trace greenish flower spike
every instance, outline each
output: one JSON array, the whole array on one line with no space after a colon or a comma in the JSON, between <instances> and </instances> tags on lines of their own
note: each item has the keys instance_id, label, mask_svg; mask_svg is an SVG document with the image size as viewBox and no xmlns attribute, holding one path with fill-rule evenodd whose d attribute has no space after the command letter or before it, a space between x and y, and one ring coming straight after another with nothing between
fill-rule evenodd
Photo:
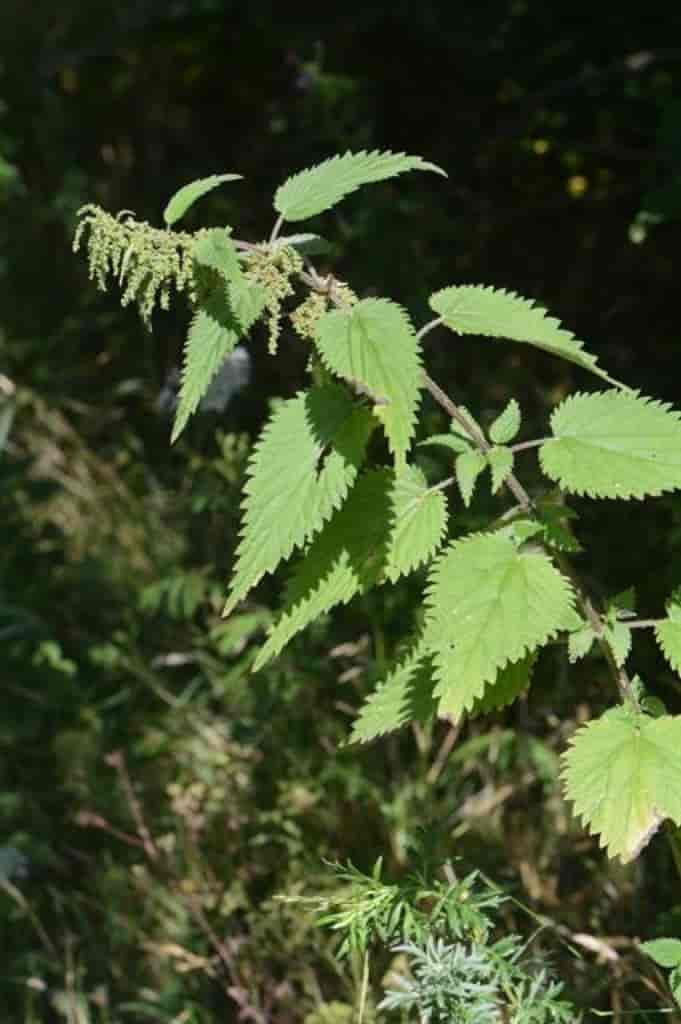
<instances>
[{"instance_id":1,"label":"greenish flower spike","mask_svg":"<svg viewBox=\"0 0 681 1024\"><path fill-rule=\"evenodd\" d=\"M166 311L169 307L171 290L188 293L193 298L194 280L192 251L195 239L194 235L157 229L145 222L136 221L129 211L121 211L115 218L93 203L79 209L79 222L74 238L73 249L76 253L84 242L87 247L90 278L96 281L99 290L106 291L112 279L123 289L121 300L122 307L136 301L143 320L148 327L156 304Z\"/></svg>"}]
</instances>

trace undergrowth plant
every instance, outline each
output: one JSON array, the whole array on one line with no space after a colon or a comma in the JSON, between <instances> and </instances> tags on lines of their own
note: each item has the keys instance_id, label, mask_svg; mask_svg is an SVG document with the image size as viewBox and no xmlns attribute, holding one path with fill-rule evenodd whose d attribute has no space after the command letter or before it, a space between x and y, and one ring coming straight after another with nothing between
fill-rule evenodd
<instances>
[{"instance_id":1,"label":"undergrowth plant","mask_svg":"<svg viewBox=\"0 0 681 1024\"><path fill-rule=\"evenodd\" d=\"M242 505L242 526L224 613L231 616L264 577L286 567L288 578L283 611L270 627L253 666L260 670L313 621L374 588L389 586L415 572L426 576L421 600L399 658L360 711L348 741L363 744L408 724L443 717L455 722L506 707L528 690L539 650L562 643L571 666L597 648L610 670L613 701L607 712L577 729L561 759L564 793L609 856L629 863L664 826L681 872L681 717L671 714L630 666L636 633L649 628L673 670L681 675L681 588L669 595L664 616L638 618L633 587L599 604L585 588L570 559L579 550L570 495L630 502L681 489L681 413L613 378L575 336L535 303L503 288L448 284L429 296L433 319L415 326L408 312L390 297L368 296L311 262L325 246L317 234L295 233L295 226L333 207L361 186L415 170L445 174L440 168L413 155L363 151L334 157L287 179L273 197L277 219L267 240L236 239L230 226L179 232L175 225L201 196L239 175L217 175L188 184L172 197L164 212L165 228L153 227L126 211L114 217L93 204L82 209L73 247L87 247L90 275L102 289L118 284L124 305L134 301L148 324L156 307L168 308L173 292L185 292L192 310L172 439L178 439L226 359L258 322L265 322L270 354L276 355L285 316L307 352L308 387L276 404L250 457ZM454 333L526 344L581 367L598 379L599 390L571 394L553 409L544 437L522 438L522 409L514 397L486 430L470 409L454 402L424 367L422 339L440 326ZM463 953L434 938L431 943L403 950L412 960L412 984L389 1004L405 1007L437 960L456 976ZM500 512L481 529L465 532L455 516L457 501L468 508L481 485L500 497ZM419 409L427 392L448 417L448 431L424 437ZM449 468L441 479L427 479L418 455L425 447L442 449ZM523 461L534 448L546 485L530 491L523 481ZM485 992L489 975L467 966Z\"/></svg>"}]
</instances>

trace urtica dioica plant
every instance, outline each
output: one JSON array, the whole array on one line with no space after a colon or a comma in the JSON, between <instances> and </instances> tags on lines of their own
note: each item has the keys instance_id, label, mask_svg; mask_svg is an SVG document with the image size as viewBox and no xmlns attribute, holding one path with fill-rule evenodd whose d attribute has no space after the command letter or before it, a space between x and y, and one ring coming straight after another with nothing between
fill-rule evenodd
<instances>
[{"instance_id":1,"label":"urtica dioica plant","mask_svg":"<svg viewBox=\"0 0 681 1024\"><path fill-rule=\"evenodd\" d=\"M575 811L611 857L632 861L664 822L678 856L676 829L681 825L681 717L671 715L628 668L634 630L650 627L671 667L681 675L681 590L671 594L662 619L637 619L628 593L597 607L578 580L569 558L578 547L570 529L569 495L628 501L681 489L681 414L612 378L574 335L530 300L494 287L450 284L429 296L434 318L417 327L401 305L389 297L362 297L332 274L321 274L309 259L318 236L283 231L329 209L361 186L414 170L445 173L419 157L387 152L358 152L336 156L287 179L273 197L277 218L269 239L255 242L236 239L230 226L179 233L174 225L200 196L239 175L218 175L186 185L167 203L164 230L138 221L128 211L113 217L94 205L83 208L74 247L87 246L90 273L101 289L117 281L125 303L136 301L147 323L156 304L166 308L173 291L186 293L192 308L173 435L177 439L226 358L259 319L267 323L270 351L275 355L283 316L289 317L308 354L309 387L277 405L251 454L242 505L242 528L224 613L228 616L265 576L293 558L285 606L258 653L255 668L260 669L313 620L359 595L427 567L427 581L405 653L367 701L354 724L351 741L366 742L411 722L442 715L453 721L508 705L529 687L537 651L549 643L564 642L572 664L598 645L610 669L616 701L603 715L578 729L563 757L562 783ZM518 441L522 411L514 398L486 431L430 377L423 363L422 338L439 325L453 332L528 344L583 368L599 379L599 390L571 394L553 410L545 437ZM449 540L449 496L456 490L467 507L481 478L509 503L485 529ZM415 454L420 402L427 391L449 418L449 432L420 439L419 444L443 446L452 465L451 475L435 482L427 480ZM548 483L544 493L529 494L516 467L533 447ZM367 445L376 431L386 436L388 457L383 465L368 464Z\"/></svg>"}]
</instances>

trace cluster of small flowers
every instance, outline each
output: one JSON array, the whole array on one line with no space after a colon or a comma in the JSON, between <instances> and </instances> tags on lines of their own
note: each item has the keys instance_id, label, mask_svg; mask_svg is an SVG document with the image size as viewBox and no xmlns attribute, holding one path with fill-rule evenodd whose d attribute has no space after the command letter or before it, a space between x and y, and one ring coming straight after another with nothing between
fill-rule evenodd
<instances>
[{"instance_id":1,"label":"cluster of small flowers","mask_svg":"<svg viewBox=\"0 0 681 1024\"><path fill-rule=\"evenodd\" d=\"M291 246L262 244L250 250L245 257L245 275L248 279L258 283L265 288L267 295L266 307L269 336L268 352L276 354L281 325L282 305L283 300L293 294L294 288L291 279L301 272L303 265L303 260L299 253Z\"/></svg>"},{"instance_id":2,"label":"cluster of small flowers","mask_svg":"<svg viewBox=\"0 0 681 1024\"><path fill-rule=\"evenodd\" d=\"M303 302L290 314L290 320L295 331L302 338L310 339L314 337L317 323L322 315L327 311L329 303L328 297L324 294L317 292L310 292Z\"/></svg>"},{"instance_id":3,"label":"cluster of small flowers","mask_svg":"<svg viewBox=\"0 0 681 1024\"><path fill-rule=\"evenodd\" d=\"M290 319L296 333L301 337L311 339L315 336L317 324L322 315L326 313L332 304L332 295L334 304L344 307L352 306L357 303L358 297L347 284L334 280L329 293L311 291L304 301L290 314Z\"/></svg>"},{"instance_id":4,"label":"cluster of small flowers","mask_svg":"<svg viewBox=\"0 0 681 1024\"><path fill-rule=\"evenodd\" d=\"M187 290L193 302L194 281L192 251L195 238L192 234L176 232L154 228L146 222L136 221L131 211L122 211L115 217L92 203L78 210L79 220L73 243L74 252L79 251L87 231L87 246L90 278L95 280L100 290L106 290L109 278L114 277L124 289L121 300L123 306L137 302L143 320L148 327L156 303L166 311L169 307L171 286L179 292Z\"/></svg>"}]
</instances>

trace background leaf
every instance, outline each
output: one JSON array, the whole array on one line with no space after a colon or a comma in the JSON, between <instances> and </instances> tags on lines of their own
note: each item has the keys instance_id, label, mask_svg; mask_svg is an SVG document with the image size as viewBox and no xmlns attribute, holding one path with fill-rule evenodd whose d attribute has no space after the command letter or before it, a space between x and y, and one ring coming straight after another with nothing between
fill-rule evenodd
<instances>
[{"instance_id":1,"label":"background leaf","mask_svg":"<svg viewBox=\"0 0 681 1024\"><path fill-rule=\"evenodd\" d=\"M179 220L197 200L223 183L241 179L242 175L225 173L220 175L214 175L197 180L182 187L173 195L166 205L163 216L165 222L169 227Z\"/></svg>"}]
</instances>

